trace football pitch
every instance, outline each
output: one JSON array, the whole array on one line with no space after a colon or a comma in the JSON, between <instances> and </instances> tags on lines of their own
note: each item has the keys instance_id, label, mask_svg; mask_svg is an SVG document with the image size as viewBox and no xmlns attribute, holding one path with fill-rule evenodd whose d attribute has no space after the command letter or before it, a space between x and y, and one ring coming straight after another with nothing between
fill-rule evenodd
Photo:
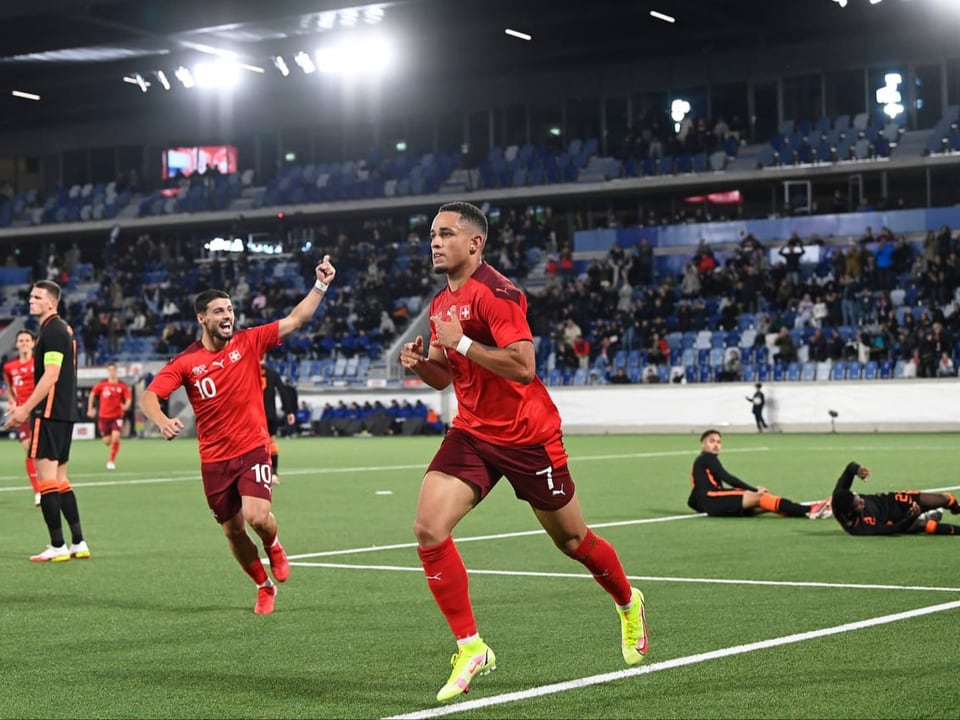
<instances>
[{"instance_id":1,"label":"football pitch","mask_svg":"<svg viewBox=\"0 0 960 720\"><path fill-rule=\"evenodd\" d=\"M204 502L195 440L124 440L115 471L105 471L106 448L98 442L74 442L71 469L92 559L58 564L29 563L49 539L23 472L23 451L13 440L0 444L0 570L5 581L0 592L0 718L877 718L957 718L955 693L960 662L960 536L851 538L834 521L779 518L707 519L686 508L690 467L699 447L696 436L568 436L572 471L588 523L615 545L632 580L646 594L652 646L644 666L626 669L619 650L619 624L612 602L581 566L558 552L504 480L454 534L468 569L479 630L497 654L497 671L474 680L470 694L442 706L433 699L449 672L454 641L426 586L411 531L420 478L440 438L307 438L283 440L274 508L292 567L271 616L254 616L255 588L233 559ZM960 448L953 434L837 434L810 435L727 435L721 459L730 473L800 502L826 498L846 463L854 459L874 471L869 482L856 481L856 490L960 489Z\"/></svg>"}]
</instances>

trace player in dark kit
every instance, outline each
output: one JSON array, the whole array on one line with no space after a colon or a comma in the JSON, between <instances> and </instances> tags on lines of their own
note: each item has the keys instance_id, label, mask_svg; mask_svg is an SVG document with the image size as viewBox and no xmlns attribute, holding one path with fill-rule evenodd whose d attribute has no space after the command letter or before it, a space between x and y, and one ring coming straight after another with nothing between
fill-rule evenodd
<instances>
[{"instance_id":1,"label":"player in dark kit","mask_svg":"<svg viewBox=\"0 0 960 720\"><path fill-rule=\"evenodd\" d=\"M30 456L35 460L41 497L41 509L50 537L50 543L44 551L29 558L35 562L64 562L72 558L86 559L91 556L82 532L77 500L68 478L68 468L74 423L78 420L77 395L76 341L72 327L56 313L61 297L61 287L54 282L44 280L34 283L29 296L30 314L38 319L40 326L34 350L34 370L35 386L29 397L7 412L9 416L3 427L4 431L20 426L30 418L33 424ZM73 542L68 547L65 543L61 519L61 512L70 527Z\"/></svg>"},{"instance_id":2,"label":"player in dark kit","mask_svg":"<svg viewBox=\"0 0 960 720\"><path fill-rule=\"evenodd\" d=\"M276 408L276 399L279 394L283 415L283 421L290 426L296 422L296 407L291 398L279 373L267 365L265 356L261 360L261 383L263 390L263 399L268 431L270 438L269 450L272 467L274 483L279 483L280 479L277 473L279 464L279 450L277 442L278 429L280 424Z\"/></svg>"},{"instance_id":3,"label":"player in dark kit","mask_svg":"<svg viewBox=\"0 0 960 720\"><path fill-rule=\"evenodd\" d=\"M830 516L830 500L809 504L800 504L771 493L764 487L754 487L728 472L721 464L718 457L722 446L721 432L709 428L700 436L701 452L694 462L691 473L691 492L687 504L693 510L717 517L750 516L767 512L773 512L790 517L807 517L817 519Z\"/></svg>"},{"instance_id":4,"label":"player in dark kit","mask_svg":"<svg viewBox=\"0 0 960 720\"><path fill-rule=\"evenodd\" d=\"M870 469L855 462L850 462L837 482L832 498L834 516L846 532L853 535L890 535L902 533L921 533L941 535L960 535L960 526L939 522L941 515L940 508L946 508L953 514L960 514L960 505L952 493L939 493L912 491L901 491L872 494L858 494L850 491L854 478L858 477L866 481L870 474Z\"/></svg>"}]
</instances>

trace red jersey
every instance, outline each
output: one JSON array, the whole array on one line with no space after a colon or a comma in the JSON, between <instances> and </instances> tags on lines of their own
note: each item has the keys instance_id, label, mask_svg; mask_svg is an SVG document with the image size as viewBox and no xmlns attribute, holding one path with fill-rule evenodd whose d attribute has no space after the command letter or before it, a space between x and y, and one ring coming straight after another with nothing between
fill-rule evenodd
<instances>
[{"instance_id":1,"label":"red jersey","mask_svg":"<svg viewBox=\"0 0 960 720\"><path fill-rule=\"evenodd\" d=\"M560 432L561 421L559 413L541 380L537 376L527 385L508 380L463 357L455 349L445 348L459 409L451 424L493 444L529 446L543 444ZM455 305L465 335L484 345L503 348L516 341L534 340L526 318L527 304L525 295L509 280L486 263L482 263L462 287L453 292L447 285L433 298L430 308L432 342L436 340L436 327L432 317L448 314Z\"/></svg>"},{"instance_id":2,"label":"red jersey","mask_svg":"<svg viewBox=\"0 0 960 720\"><path fill-rule=\"evenodd\" d=\"M263 409L260 359L270 348L279 345L278 320L258 327L235 332L222 350L214 352L207 349L198 340L174 357L155 377L147 388L165 400L180 386L184 386L195 414L201 463L217 462L238 457L257 447L267 447L270 438Z\"/></svg>"},{"instance_id":3,"label":"red jersey","mask_svg":"<svg viewBox=\"0 0 960 720\"><path fill-rule=\"evenodd\" d=\"M102 419L111 419L122 418L124 414L123 406L131 397L131 392L128 386L120 381L112 382L103 379L92 388L91 395L94 399L99 398L99 405L98 416Z\"/></svg>"},{"instance_id":4,"label":"red jersey","mask_svg":"<svg viewBox=\"0 0 960 720\"><path fill-rule=\"evenodd\" d=\"M7 362L3 366L4 377L10 393L18 406L28 399L35 387L34 361L32 357L26 361L22 361L17 358Z\"/></svg>"}]
</instances>

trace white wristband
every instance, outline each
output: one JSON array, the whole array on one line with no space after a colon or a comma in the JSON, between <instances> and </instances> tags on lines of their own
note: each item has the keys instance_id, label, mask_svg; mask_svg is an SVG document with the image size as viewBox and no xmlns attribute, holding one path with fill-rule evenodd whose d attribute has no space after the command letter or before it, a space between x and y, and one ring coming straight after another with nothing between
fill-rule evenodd
<instances>
[{"instance_id":1,"label":"white wristband","mask_svg":"<svg viewBox=\"0 0 960 720\"><path fill-rule=\"evenodd\" d=\"M463 356L466 356L468 352L474 341L470 338L464 334L458 342L456 348L457 352Z\"/></svg>"},{"instance_id":2,"label":"white wristband","mask_svg":"<svg viewBox=\"0 0 960 720\"><path fill-rule=\"evenodd\" d=\"M314 288L317 292L322 294L327 292L329 285L318 279L317 279L315 283Z\"/></svg>"}]
</instances>

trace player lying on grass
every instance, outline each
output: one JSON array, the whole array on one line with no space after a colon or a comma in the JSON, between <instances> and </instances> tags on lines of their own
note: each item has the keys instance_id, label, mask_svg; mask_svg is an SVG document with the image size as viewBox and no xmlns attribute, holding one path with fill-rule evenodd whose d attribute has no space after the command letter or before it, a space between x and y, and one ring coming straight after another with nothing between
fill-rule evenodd
<instances>
[{"instance_id":1,"label":"player lying on grass","mask_svg":"<svg viewBox=\"0 0 960 720\"><path fill-rule=\"evenodd\" d=\"M869 468L850 461L838 480L832 496L832 504L834 516L846 532L853 535L889 535L901 533L921 533L943 535L960 535L960 526L938 522L942 516L942 508L948 508L952 514L960 514L960 505L952 494L914 491L900 491L871 494L860 494L850 491L855 476L866 481L870 474Z\"/></svg>"},{"instance_id":2,"label":"player lying on grass","mask_svg":"<svg viewBox=\"0 0 960 720\"><path fill-rule=\"evenodd\" d=\"M701 452L694 462L691 473L691 491L687 505L694 510L715 517L751 516L767 512L774 512L787 517L808 517L813 520L830 516L830 499L810 504L801 504L771 493L764 487L754 487L728 472L719 461L722 442L721 432L709 428L700 436Z\"/></svg>"}]
</instances>

